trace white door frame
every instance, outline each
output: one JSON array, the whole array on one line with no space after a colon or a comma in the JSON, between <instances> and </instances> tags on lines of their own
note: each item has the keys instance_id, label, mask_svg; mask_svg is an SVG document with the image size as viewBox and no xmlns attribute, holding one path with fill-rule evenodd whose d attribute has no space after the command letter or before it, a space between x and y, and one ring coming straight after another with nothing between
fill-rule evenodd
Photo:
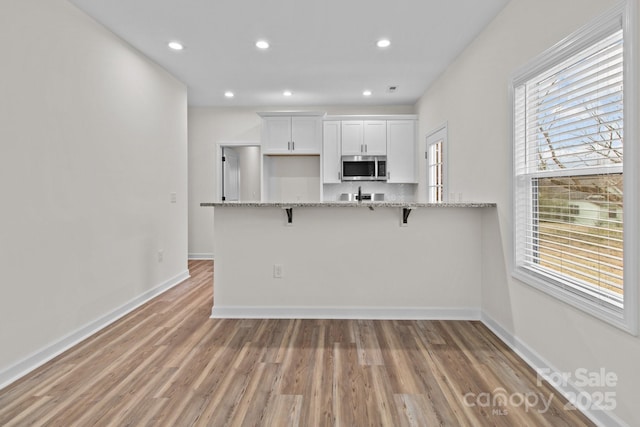
<instances>
[{"instance_id":1,"label":"white door frame","mask_svg":"<svg viewBox=\"0 0 640 427\"><path fill-rule=\"evenodd\" d=\"M216 195L215 199L218 203L222 201L222 180L223 168L221 167L222 159L222 147L229 147L233 148L242 147L257 147L261 148L261 145L259 141L251 140L245 141L221 141L216 143L215 163L216 173ZM259 176L262 177L262 170L259 170ZM262 169L262 162L260 162L261 167ZM261 186L262 188L262 181Z\"/></svg>"}]
</instances>

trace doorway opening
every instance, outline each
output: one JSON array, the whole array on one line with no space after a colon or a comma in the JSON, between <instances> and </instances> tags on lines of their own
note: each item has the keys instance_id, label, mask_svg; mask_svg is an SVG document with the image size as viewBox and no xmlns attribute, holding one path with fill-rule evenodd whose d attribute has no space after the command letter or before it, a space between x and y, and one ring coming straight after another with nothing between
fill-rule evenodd
<instances>
[{"instance_id":1,"label":"doorway opening","mask_svg":"<svg viewBox=\"0 0 640 427\"><path fill-rule=\"evenodd\" d=\"M218 174L218 192L220 201L252 202L261 200L261 175L260 146L255 143L224 143L218 145L218 159L217 164Z\"/></svg>"}]
</instances>

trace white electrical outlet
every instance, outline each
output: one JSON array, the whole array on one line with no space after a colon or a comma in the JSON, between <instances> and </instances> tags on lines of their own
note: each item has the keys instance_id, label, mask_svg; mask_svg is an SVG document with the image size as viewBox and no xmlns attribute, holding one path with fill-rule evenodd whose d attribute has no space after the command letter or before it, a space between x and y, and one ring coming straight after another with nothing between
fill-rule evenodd
<instances>
[{"instance_id":1,"label":"white electrical outlet","mask_svg":"<svg viewBox=\"0 0 640 427\"><path fill-rule=\"evenodd\" d=\"M278 264L274 264L273 269L273 277L276 278L282 278L283 274L283 269L282 265Z\"/></svg>"},{"instance_id":2,"label":"white electrical outlet","mask_svg":"<svg viewBox=\"0 0 640 427\"><path fill-rule=\"evenodd\" d=\"M175 192L171 192L170 195L170 202L172 203L176 203L177 201L177 193Z\"/></svg>"},{"instance_id":3,"label":"white electrical outlet","mask_svg":"<svg viewBox=\"0 0 640 427\"><path fill-rule=\"evenodd\" d=\"M158 250L157 257L158 258L158 262L162 262L163 261L163 257L164 253L163 250Z\"/></svg>"}]
</instances>

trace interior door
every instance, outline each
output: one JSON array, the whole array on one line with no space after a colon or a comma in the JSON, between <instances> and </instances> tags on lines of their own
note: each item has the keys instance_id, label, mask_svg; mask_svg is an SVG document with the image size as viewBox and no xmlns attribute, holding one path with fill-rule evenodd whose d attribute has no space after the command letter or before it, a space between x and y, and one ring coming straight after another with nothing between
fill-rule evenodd
<instances>
[{"instance_id":1,"label":"interior door","mask_svg":"<svg viewBox=\"0 0 640 427\"><path fill-rule=\"evenodd\" d=\"M225 146L222 150L222 165L223 169L222 196L222 201L239 201L240 185L240 172L238 156L234 150Z\"/></svg>"}]
</instances>

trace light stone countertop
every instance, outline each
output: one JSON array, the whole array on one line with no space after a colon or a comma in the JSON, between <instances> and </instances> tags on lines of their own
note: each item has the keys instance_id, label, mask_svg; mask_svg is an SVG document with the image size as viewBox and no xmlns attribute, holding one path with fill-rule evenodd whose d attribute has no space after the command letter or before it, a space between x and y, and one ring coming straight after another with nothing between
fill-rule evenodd
<instances>
[{"instance_id":1,"label":"light stone countertop","mask_svg":"<svg viewBox=\"0 0 640 427\"><path fill-rule=\"evenodd\" d=\"M339 202L328 201L326 202L206 202L200 203L200 207L266 207L287 209L292 208L319 207L359 207L382 208L405 208L409 209L418 208L487 208L496 207L497 203L473 202L439 203L396 202Z\"/></svg>"}]
</instances>

